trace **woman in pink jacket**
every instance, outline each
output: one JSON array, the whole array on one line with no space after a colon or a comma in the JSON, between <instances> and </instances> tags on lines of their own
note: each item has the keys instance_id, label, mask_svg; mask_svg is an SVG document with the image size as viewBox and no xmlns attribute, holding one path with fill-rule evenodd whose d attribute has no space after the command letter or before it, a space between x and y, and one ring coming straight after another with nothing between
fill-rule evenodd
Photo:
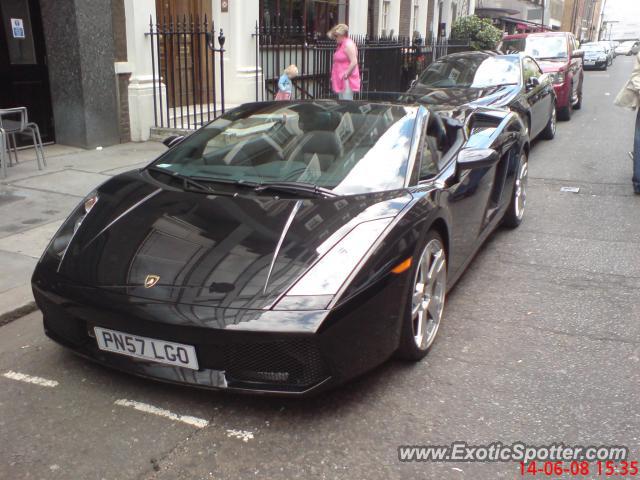
<instances>
[{"instance_id":1,"label":"woman in pink jacket","mask_svg":"<svg viewBox=\"0 0 640 480\"><path fill-rule=\"evenodd\" d=\"M338 94L338 98L344 100L353 100L353 92L360 92L360 76L357 59L357 48L355 44L348 36L348 26L344 24L338 24L331 29L328 33L329 38L335 39L337 43L337 47L334 54L331 75L332 90Z\"/></svg>"}]
</instances>

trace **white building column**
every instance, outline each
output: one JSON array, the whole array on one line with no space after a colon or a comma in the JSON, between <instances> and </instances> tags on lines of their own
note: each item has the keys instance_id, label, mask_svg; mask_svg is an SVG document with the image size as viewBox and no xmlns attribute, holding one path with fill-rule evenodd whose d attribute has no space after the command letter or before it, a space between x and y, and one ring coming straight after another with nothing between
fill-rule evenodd
<instances>
[{"instance_id":1,"label":"white building column","mask_svg":"<svg viewBox=\"0 0 640 480\"><path fill-rule=\"evenodd\" d=\"M115 65L120 73L131 72L130 82L128 90L131 137L131 141L145 141L149 139L151 129L154 125L154 87L152 70L151 47L151 36L145 34L149 32L150 15L155 19L156 15L155 0L124 0L125 5L127 52L128 62ZM157 81L155 91L157 95L163 86Z\"/></svg>"},{"instance_id":2,"label":"white building column","mask_svg":"<svg viewBox=\"0 0 640 480\"><path fill-rule=\"evenodd\" d=\"M349 31L350 35L366 35L368 27L367 23L368 15L368 0L349 0Z\"/></svg>"},{"instance_id":3,"label":"white building column","mask_svg":"<svg viewBox=\"0 0 640 480\"><path fill-rule=\"evenodd\" d=\"M417 30L420 34L421 38L425 40L429 32L427 23L429 3L429 0L421 0L414 0L414 5L417 4L418 8ZM414 10L412 10L412 18L413 16ZM431 2L436 0L430 0ZM412 20L413 23L413 17Z\"/></svg>"},{"instance_id":4,"label":"white building column","mask_svg":"<svg viewBox=\"0 0 640 480\"><path fill-rule=\"evenodd\" d=\"M213 15L216 31L216 47L220 47L217 39L221 27L226 38L224 59L225 73L225 101L227 109L245 102L256 101L256 72L258 76L258 84L262 86L262 73L259 67L257 73L256 48L255 28L259 18L259 0L228 0L228 12L222 12L220 1L216 0L213 4ZM216 62L219 62L219 58L216 54Z\"/></svg>"}]
</instances>

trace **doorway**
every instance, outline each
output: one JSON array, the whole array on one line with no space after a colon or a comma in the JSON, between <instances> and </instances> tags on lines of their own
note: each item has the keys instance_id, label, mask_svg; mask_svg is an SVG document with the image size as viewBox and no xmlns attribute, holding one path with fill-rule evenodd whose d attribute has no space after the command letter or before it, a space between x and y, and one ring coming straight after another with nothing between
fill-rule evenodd
<instances>
[{"instance_id":1,"label":"doorway","mask_svg":"<svg viewBox=\"0 0 640 480\"><path fill-rule=\"evenodd\" d=\"M53 116L41 14L38 0L0 0L0 108L9 108L23 106L28 109L29 120L38 124L43 142L51 142L55 140Z\"/></svg>"},{"instance_id":2,"label":"doorway","mask_svg":"<svg viewBox=\"0 0 640 480\"><path fill-rule=\"evenodd\" d=\"M167 86L169 107L179 107L193 105L198 101L202 104L208 92L209 85L206 79L207 74L213 76L212 70L211 59L204 57L210 55L203 33L206 25L210 31L212 19L212 2L199 0L156 0L156 16L157 22L163 30L170 30L175 34L167 36L166 40L163 35L158 43L159 66L160 72L166 72L166 76L163 80Z\"/></svg>"}]
</instances>

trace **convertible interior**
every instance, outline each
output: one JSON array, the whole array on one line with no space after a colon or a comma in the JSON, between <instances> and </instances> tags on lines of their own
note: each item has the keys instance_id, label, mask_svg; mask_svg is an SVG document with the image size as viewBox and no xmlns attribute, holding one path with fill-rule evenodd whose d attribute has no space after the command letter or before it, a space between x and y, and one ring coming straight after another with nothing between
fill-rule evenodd
<instances>
[{"instance_id":1,"label":"convertible interior","mask_svg":"<svg viewBox=\"0 0 640 480\"><path fill-rule=\"evenodd\" d=\"M362 175L374 169L386 168L392 159L394 164L402 163L398 156L402 154L395 143L401 140L411 143L414 117L403 106L383 105L336 104L334 109L320 107L313 103L301 103L282 107L228 123L221 128L213 126L200 132L206 137L192 143L186 142L176 148L183 173L196 177L212 177L236 181L259 182L301 182L332 188L342 183L350 173ZM433 114L429 116L426 135L428 147L423 149L423 163L429 154L433 172L437 172L450 157L464 142L463 125L457 120ZM361 165L352 173L353 168L364 160L368 166ZM392 170L391 175L400 174ZM420 179L429 177L421 174Z\"/></svg>"}]
</instances>

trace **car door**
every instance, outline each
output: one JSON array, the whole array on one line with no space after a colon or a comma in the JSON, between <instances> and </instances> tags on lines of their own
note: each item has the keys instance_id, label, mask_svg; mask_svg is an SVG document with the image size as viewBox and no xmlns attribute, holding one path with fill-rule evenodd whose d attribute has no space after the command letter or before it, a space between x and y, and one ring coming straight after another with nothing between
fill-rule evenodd
<instances>
[{"instance_id":1,"label":"car door","mask_svg":"<svg viewBox=\"0 0 640 480\"><path fill-rule=\"evenodd\" d=\"M529 103L531 115L530 138L533 138L539 134L546 125L550 108L549 104L550 98L547 84L541 81L542 71L534 60L530 57L524 57L522 61L525 93ZM537 80L538 84L532 84L534 78Z\"/></svg>"},{"instance_id":2,"label":"car door","mask_svg":"<svg viewBox=\"0 0 640 480\"><path fill-rule=\"evenodd\" d=\"M459 144L449 137L442 121L435 113L431 113L425 123L422 146L419 152L420 164L418 178L419 183L434 182L441 191L441 204L446 206L450 214L450 245L451 251L449 256L450 270L454 275L463 267L469 257L474 253L481 235L486 227L485 218L495 178L495 166L471 170L458 171L456 160Z\"/></svg>"},{"instance_id":3,"label":"car door","mask_svg":"<svg viewBox=\"0 0 640 480\"><path fill-rule=\"evenodd\" d=\"M572 80L571 103L577 98L580 86L580 80L583 67L583 58L578 57L574 57L576 51L580 49L577 41L574 36L570 34L567 39L568 43L569 69Z\"/></svg>"}]
</instances>

